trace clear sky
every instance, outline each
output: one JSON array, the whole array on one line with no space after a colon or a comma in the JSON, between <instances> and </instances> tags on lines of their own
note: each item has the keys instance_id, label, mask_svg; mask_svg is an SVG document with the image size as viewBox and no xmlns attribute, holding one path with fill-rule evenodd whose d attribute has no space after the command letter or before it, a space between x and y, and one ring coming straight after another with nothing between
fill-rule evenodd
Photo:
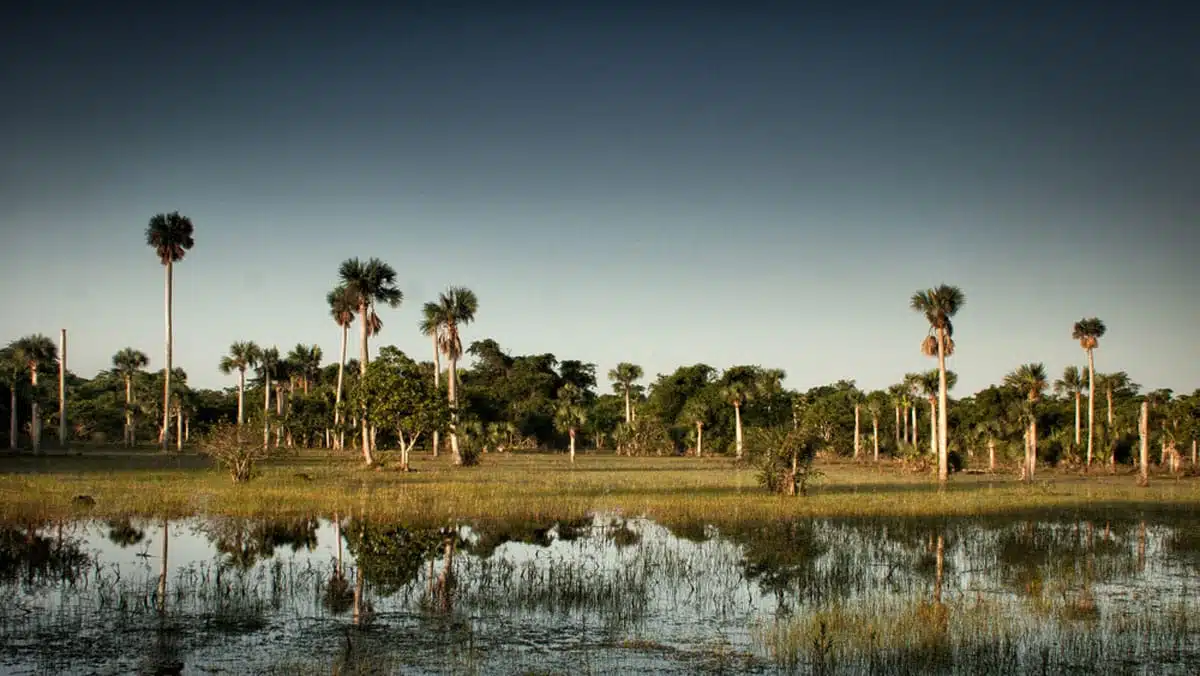
<instances>
[{"instance_id":1,"label":"clear sky","mask_svg":"<svg viewBox=\"0 0 1200 676\"><path fill-rule=\"evenodd\" d=\"M340 337L323 301L343 258L379 256L397 268L406 302L383 312L379 340L427 360L432 348L416 329L420 306L449 284L469 286L480 296L480 313L463 340L492 337L514 354L543 353L595 362L604 373L618 361L641 363L650 377L687 363L754 363L786 369L788 386L802 388L846 377L873 389L935 364L918 353L927 326L907 305L912 291L944 282L961 286L968 301L955 323L960 396L989 385L1022 362L1043 361L1054 377L1084 356L1069 334L1074 320L1099 315L1110 327L1096 356L1099 371L1125 370L1146 387L1200 388L1197 244L1200 240L1200 13L1186 3L995 3L914 3L904 14L861 2L801 11L815 3L483 3L407 2L392 10L309 8L303 2L253 13L218 3L122 11L118 2L85 10L6 8L0 21L0 340L69 329L71 369L90 377L122 346L136 346L163 364L163 270L143 236L152 215L177 209L195 221L196 246L176 269L176 360L195 386L231 386L215 366L234 339L269 344L317 343L334 359Z\"/></svg>"}]
</instances>

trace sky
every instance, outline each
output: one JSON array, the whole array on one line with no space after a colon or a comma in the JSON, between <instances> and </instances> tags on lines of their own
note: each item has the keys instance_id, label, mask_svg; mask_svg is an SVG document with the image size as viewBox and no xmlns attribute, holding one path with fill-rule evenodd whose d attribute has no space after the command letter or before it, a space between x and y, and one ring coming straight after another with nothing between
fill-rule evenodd
<instances>
[{"instance_id":1,"label":"sky","mask_svg":"<svg viewBox=\"0 0 1200 676\"><path fill-rule=\"evenodd\" d=\"M431 359L432 345L416 330L421 305L452 284L473 288L481 304L463 342L491 337L513 355L545 353L596 363L602 375L621 360L641 364L650 379L684 364L755 364L787 370L787 386L802 389L844 378L875 389L937 364L918 352L928 325L908 307L912 292L946 282L961 287L967 300L955 322L960 397L988 386L1022 363L1043 361L1053 377L1085 358L1070 329L1082 317L1098 316L1109 326L1095 357L1098 371L1125 370L1142 386L1188 392L1200 387L1197 245L1200 241L1200 10L1185 3L909 3L903 12L890 3L545 3L518 2L318 6L311 2L252 10L222 4L64 9L33 3L3 10L0 30L0 341L68 329L70 369L90 377L126 345L148 352L152 368L163 366L163 268L145 241L145 224L157 213L179 210L194 221L196 246L175 269L175 359L195 388L232 386L216 365L236 339L280 347L316 343L335 360L340 336L324 301L342 259L379 257L397 269L404 304L379 311L385 327L372 346L393 344L418 359Z\"/></svg>"}]
</instances>

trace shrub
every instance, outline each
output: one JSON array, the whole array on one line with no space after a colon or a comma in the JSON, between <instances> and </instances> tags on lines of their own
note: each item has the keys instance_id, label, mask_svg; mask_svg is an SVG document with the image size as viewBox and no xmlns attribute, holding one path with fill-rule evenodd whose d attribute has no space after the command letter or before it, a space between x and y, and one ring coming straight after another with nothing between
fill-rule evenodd
<instances>
[{"instance_id":1,"label":"shrub","mask_svg":"<svg viewBox=\"0 0 1200 676\"><path fill-rule=\"evenodd\" d=\"M220 467L228 471L235 483L247 482L256 475L255 466L257 462L269 456L270 448L263 448L261 435L242 429L230 423L222 422L213 427L202 439L199 445L200 453L210 458Z\"/></svg>"},{"instance_id":2,"label":"shrub","mask_svg":"<svg viewBox=\"0 0 1200 676\"><path fill-rule=\"evenodd\" d=\"M812 467L820 440L803 429L773 428L754 428L748 431L745 442L747 458L759 468L759 483L770 491L791 495L806 495L809 482L822 475Z\"/></svg>"}]
</instances>

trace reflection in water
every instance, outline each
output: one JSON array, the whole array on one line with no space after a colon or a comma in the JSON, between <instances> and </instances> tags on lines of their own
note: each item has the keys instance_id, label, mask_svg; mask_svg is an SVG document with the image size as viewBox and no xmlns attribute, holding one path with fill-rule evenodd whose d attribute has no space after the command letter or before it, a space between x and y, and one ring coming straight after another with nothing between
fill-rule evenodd
<instances>
[{"instance_id":1,"label":"reflection in water","mask_svg":"<svg viewBox=\"0 0 1200 676\"><path fill-rule=\"evenodd\" d=\"M1189 590L1200 565L1200 531L1187 524L1128 521L881 520L662 525L601 514L589 519L539 523L478 522L433 530L335 515L331 521L212 518L154 523L85 521L10 525L0 529L0 587L10 602L0 609L0 671L180 673L182 669L291 673L453 671L597 670L691 673L704 671L854 673L1007 673L1145 669L1157 673L1193 673L1200 665L1200 632Z\"/></svg>"}]
</instances>

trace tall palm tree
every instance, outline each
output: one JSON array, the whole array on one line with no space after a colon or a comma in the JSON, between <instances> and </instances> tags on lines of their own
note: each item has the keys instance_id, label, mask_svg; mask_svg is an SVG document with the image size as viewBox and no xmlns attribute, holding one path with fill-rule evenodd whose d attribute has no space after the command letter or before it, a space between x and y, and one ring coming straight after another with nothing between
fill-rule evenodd
<instances>
[{"instance_id":1,"label":"tall palm tree","mask_svg":"<svg viewBox=\"0 0 1200 676\"><path fill-rule=\"evenodd\" d=\"M1081 399L1084 382L1080 369L1074 365L1065 367L1062 378L1055 381L1054 390L1057 394L1074 397L1075 416L1074 441L1076 448L1081 444ZM1091 379L1089 374L1089 384Z\"/></svg>"},{"instance_id":2,"label":"tall palm tree","mask_svg":"<svg viewBox=\"0 0 1200 676\"><path fill-rule=\"evenodd\" d=\"M310 385L319 378L323 353L318 345L306 345L298 342L287 355L287 360L293 367L292 374L300 383L304 393L309 394Z\"/></svg>"},{"instance_id":3,"label":"tall palm tree","mask_svg":"<svg viewBox=\"0 0 1200 676\"><path fill-rule=\"evenodd\" d=\"M170 399L170 378L172 367L173 336L172 331L172 313L173 265L184 258L187 252L194 247L193 224L190 219L175 212L167 214L159 214L150 219L146 232L147 245L155 249L161 263L165 268L165 352L163 402L163 423L162 450L166 451L169 447Z\"/></svg>"},{"instance_id":4,"label":"tall palm tree","mask_svg":"<svg viewBox=\"0 0 1200 676\"><path fill-rule=\"evenodd\" d=\"M16 357L14 348L11 344L0 350L0 377L10 392L10 429L9 434L10 450L14 451L18 450L18 419L17 408L18 404L17 391L21 378L25 371L25 366L19 362Z\"/></svg>"},{"instance_id":5,"label":"tall palm tree","mask_svg":"<svg viewBox=\"0 0 1200 676\"><path fill-rule=\"evenodd\" d=\"M364 262L355 257L343 262L338 270L341 284L353 299L361 325L360 366L360 376L364 374L369 363L369 337L378 334L382 328L382 322L374 310L380 303L396 309L403 300L403 293L396 285L397 274L391 266L376 258L371 258ZM366 410L361 413L360 425L362 429L362 451L367 464L372 464L370 428L366 419Z\"/></svg>"},{"instance_id":6,"label":"tall palm tree","mask_svg":"<svg viewBox=\"0 0 1200 676\"><path fill-rule=\"evenodd\" d=\"M694 424L696 429L696 457L702 457L703 449L703 429L711 413L709 403L705 398L694 396L687 400L680 414L684 421Z\"/></svg>"},{"instance_id":7,"label":"tall palm tree","mask_svg":"<svg viewBox=\"0 0 1200 676\"><path fill-rule=\"evenodd\" d=\"M1027 400L1025 415L1027 420L1026 481L1032 481L1037 458L1037 426L1036 405L1041 399L1048 385L1048 379L1044 365L1040 363L1031 363L1022 365L1005 377L1004 384L1016 390L1026 396Z\"/></svg>"},{"instance_id":8,"label":"tall palm tree","mask_svg":"<svg viewBox=\"0 0 1200 676\"><path fill-rule=\"evenodd\" d=\"M1103 337L1106 332L1106 326L1100 319L1094 317L1081 319L1073 325L1072 337L1079 341L1088 358L1089 388L1088 444L1086 459L1086 466L1090 467L1093 458L1094 430L1095 373L1094 366L1094 350L1099 346L1099 338Z\"/></svg>"},{"instance_id":9,"label":"tall palm tree","mask_svg":"<svg viewBox=\"0 0 1200 676\"><path fill-rule=\"evenodd\" d=\"M39 409L38 376L39 370L52 368L57 358L58 350L53 340L43 334L35 334L18 339L13 345L15 358L29 370L32 391L31 402L31 440L34 453L40 452L40 445L41 423Z\"/></svg>"},{"instance_id":10,"label":"tall palm tree","mask_svg":"<svg viewBox=\"0 0 1200 676\"><path fill-rule=\"evenodd\" d=\"M557 399L557 406L555 412L555 422L559 429L567 432L569 436L569 454L570 462L574 463L576 444L576 434L578 427L586 422L586 412L583 405L583 393L574 383L567 383L560 388Z\"/></svg>"},{"instance_id":11,"label":"tall palm tree","mask_svg":"<svg viewBox=\"0 0 1200 676\"><path fill-rule=\"evenodd\" d=\"M341 449L344 444L344 435L340 429L341 404L343 396L344 380L344 373L346 364L348 332L350 326L355 318L357 309L356 298L344 285L339 285L328 293L326 299L330 309L330 315L341 330L340 356L338 366L335 400L335 418L334 423L337 434L335 438L335 447Z\"/></svg>"},{"instance_id":12,"label":"tall palm tree","mask_svg":"<svg viewBox=\"0 0 1200 676\"><path fill-rule=\"evenodd\" d=\"M134 445L134 429L132 417L132 388L133 378L149 364L148 356L144 353L131 347L126 347L112 356L113 371L122 378L125 388L125 412L124 445L129 446Z\"/></svg>"},{"instance_id":13,"label":"tall palm tree","mask_svg":"<svg viewBox=\"0 0 1200 676\"><path fill-rule=\"evenodd\" d=\"M940 373L937 369L914 374L913 382L915 393L928 403L930 414L930 451L932 457L939 457L938 410L938 399L940 391Z\"/></svg>"},{"instance_id":14,"label":"tall palm tree","mask_svg":"<svg viewBox=\"0 0 1200 676\"><path fill-rule=\"evenodd\" d=\"M441 359L440 341L442 337L441 308L438 303L428 302L423 305L423 315L418 327L422 334L431 338L434 358L434 371L433 375L435 388L440 392ZM434 430L432 438L432 453L435 458L439 455L440 445L440 431Z\"/></svg>"},{"instance_id":15,"label":"tall palm tree","mask_svg":"<svg viewBox=\"0 0 1200 676\"><path fill-rule=\"evenodd\" d=\"M878 391L867 396L866 401L867 412L871 416L873 440L874 462L879 462L879 420L889 400L889 394L884 392Z\"/></svg>"},{"instance_id":16,"label":"tall palm tree","mask_svg":"<svg viewBox=\"0 0 1200 676\"><path fill-rule=\"evenodd\" d=\"M901 414L902 406L906 405L905 389L902 384L896 384L889 387L887 391L890 403L895 408L895 427L894 432L896 449L900 447L901 432ZM905 423L904 427L906 432L907 426L907 417L905 417ZM907 413L905 408L905 414Z\"/></svg>"},{"instance_id":17,"label":"tall palm tree","mask_svg":"<svg viewBox=\"0 0 1200 676\"><path fill-rule=\"evenodd\" d=\"M228 355L224 356L219 363L219 369L223 374L228 375L236 371L238 375L238 410L237 423L240 427L244 422L244 407L245 375L247 370L253 368L258 364L261 354L260 348L253 341L239 341L231 344Z\"/></svg>"},{"instance_id":18,"label":"tall palm tree","mask_svg":"<svg viewBox=\"0 0 1200 676\"><path fill-rule=\"evenodd\" d=\"M263 420L263 430L264 436L263 445L264 449L268 447L270 436L270 420L271 396L273 385L273 380L276 376L280 367L280 355L277 347L273 347L260 349L257 365L262 386L264 399Z\"/></svg>"},{"instance_id":19,"label":"tall palm tree","mask_svg":"<svg viewBox=\"0 0 1200 676\"><path fill-rule=\"evenodd\" d=\"M426 315L437 327L440 351L446 356L448 363L448 399L451 411L450 438L454 464L458 465L462 463L457 434L458 410L457 404L458 360L463 352L459 328L473 322L479 305L474 292L464 287L449 287L432 306L436 304L436 311L431 308L424 311Z\"/></svg>"},{"instance_id":20,"label":"tall palm tree","mask_svg":"<svg viewBox=\"0 0 1200 676\"><path fill-rule=\"evenodd\" d=\"M930 326L930 334L922 344L922 351L928 356L937 355L940 378L938 401L939 416L938 465L938 481L945 482L948 478L948 449L946 395L947 388L945 359L954 353L953 329L952 318L965 304L965 296L958 287L943 284L935 288L914 293L910 300L910 305L913 310L924 315Z\"/></svg>"},{"instance_id":21,"label":"tall palm tree","mask_svg":"<svg viewBox=\"0 0 1200 676\"><path fill-rule=\"evenodd\" d=\"M743 454L743 427L741 413L741 408L752 394L752 385L744 381L735 380L726 384L722 390L723 398L735 408L735 445L736 457L740 459Z\"/></svg>"},{"instance_id":22,"label":"tall palm tree","mask_svg":"<svg viewBox=\"0 0 1200 676\"><path fill-rule=\"evenodd\" d=\"M634 384L644 376L641 366L626 362L621 362L613 369L608 372L608 378L618 386L624 397L625 403L625 423L629 425L632 421L631 392Z\"/></svg>"},{"instance_id":23,"label":"tall palm tree","mask_svg":"<svg viewBox=\"0 0 1200 676\"><path fill-rule=\"evenodd\" d=\"M906 373L902 383L905 388L905 394L906 408L911 410L911 415L910 419L906 418L906 423L910 427L909 441L915 448L919 440L919 432L917 427L918 411L918 407L915 402L923 396L920 381L920 374L916 373Z\"/></svg>"}]
</instances>

